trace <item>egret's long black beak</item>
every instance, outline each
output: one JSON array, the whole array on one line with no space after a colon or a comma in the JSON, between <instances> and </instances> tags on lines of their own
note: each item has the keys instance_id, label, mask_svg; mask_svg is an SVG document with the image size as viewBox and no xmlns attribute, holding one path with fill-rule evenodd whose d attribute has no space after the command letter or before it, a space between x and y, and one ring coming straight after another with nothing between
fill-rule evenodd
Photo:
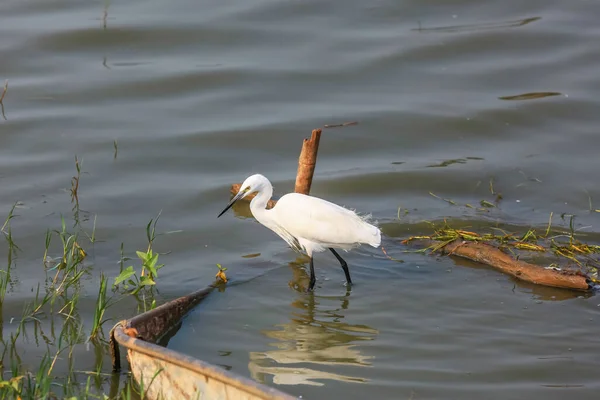
<instances>
[{"instance_id":1,"label":"egret's long black beak","mask_svg":"<svg viewBox=\"0 0 600 400\"><path fill-rule=\"evenodd\" d=\"M217 218L218 218L221 216L231 208L234 204L237 201L244 196L245 192L246 191L240 191L232 198L230 202L224 210L219 214Z\"/></svg>"}]
</instances>

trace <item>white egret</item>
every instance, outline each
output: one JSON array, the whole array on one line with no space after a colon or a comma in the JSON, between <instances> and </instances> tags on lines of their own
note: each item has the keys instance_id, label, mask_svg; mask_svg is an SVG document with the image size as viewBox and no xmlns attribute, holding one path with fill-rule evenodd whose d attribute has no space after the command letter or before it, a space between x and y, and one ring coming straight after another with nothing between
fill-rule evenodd
<instances>
[{"instance_id":1,"label":"white egret","mask_svg":"<svg viewBox=\"0 0 600 400\"><path fill-rule=\"evenodd\" d=\"M347 264L334 249L342 249L347 251L362 244L367 244L377 248L381 241L381 234L380 230L352 211L322 199L297 193L289 193L280 198L272 209L267 210L266 206L273 193L273 188L269 180L262 175L256 174L247 178L241 186L239 192L235 195L227 206L218 216L222 215L237 201L255 192L258 194L250 201L250 210L257 221L277 234L293 249L298 252L305 252L310 258L310 278L309 291L313 290L316 280L314 270L313 253L329 249L341 264L348 285L352 284Z\"/></svg>"}]
</instances>

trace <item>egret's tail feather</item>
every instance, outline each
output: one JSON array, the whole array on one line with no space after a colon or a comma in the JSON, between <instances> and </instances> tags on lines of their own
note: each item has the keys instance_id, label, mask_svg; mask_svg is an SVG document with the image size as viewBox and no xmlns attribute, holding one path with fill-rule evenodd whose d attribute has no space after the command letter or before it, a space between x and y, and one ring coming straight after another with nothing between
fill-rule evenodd
<instances>
[{"instance_id":1,"label":"egret's tail feather","mask_svg":"<svg viewBox=\"0 0 600 400\"><path fill-rule=\"evenodd\" d=\"M371 214L361 215L356 214L359 216L361 224L363 228L362 230L364 233L363 238L360 242L367 244L375 248L379 247L381 243L381 233L380 229L373 224Z\"/></svg>"},{"instance_id":2,"label":"egret's tail feather","mask_svg":"<svg viewBox=\"0 0 600 400\"><path fill-rule=\"evenodd\" d=\"M380 229L372 225L370 226L374 229L372 229L372 237L371 241L368 242L368 244L375 248L379 247L381 243L381 233Z\"/></svg>"},{"instance_id":3,"label":"egret's tail feather","mask_svg":"<svg viewBox=\"0 0 600 400\"><path fill-rule=\"evenodd\" d=\"M381 243L381 232L379 228L363 220L363 238L360 242L365 243L375 248L379 247Z\"/></svg>"}]
</instances>

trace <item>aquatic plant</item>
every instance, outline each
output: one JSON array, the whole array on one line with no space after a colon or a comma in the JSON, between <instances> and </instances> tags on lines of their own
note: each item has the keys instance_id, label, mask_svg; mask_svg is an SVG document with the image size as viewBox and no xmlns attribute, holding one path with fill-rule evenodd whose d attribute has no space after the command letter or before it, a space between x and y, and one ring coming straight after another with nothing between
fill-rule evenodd
<instances>
[{"instance_id":1,"label":"aquatic plant","mask_svg":"<svg viewBox=\"0 0 600 400\"><path fill-rule=\"evenodd\" d=\"M136 251L136 254L142 263L139 275L133 266L129 266L123 270L123 256L121 259L121 273L114 279L113 287L116 289L121 286L126 290L132 289L129 293L136 296L142 289L156 285L156 279L158 276L158 272L165 264L158 264L159 253L153 251L152 247L156 236L156 225L160 217L160 212L157 217L150 220L146 228L146 234L148 242L148 246L146 251ZM124 250L121 246L121 252Z\"/></svg>"},{"instance_id":2,"label":"aquatic plant","mask_svg":"<svg viewBox=\"0 0 600 400\"><path fill-rule=\"evenodd\" d=\"M34 297L23 304L21 315L10 319L11 331L7 338L3 330L2 309L5 297L9 292L16 254L20 249L14 242L11 222L16 216L15 212L20 203L14 203L0 230L4 236L7 249L6 267L2 266L0 270L0 392L0 399L25 398L65 398L70 399L143 398L144 388L137 385L129 375L103 372L104 359L109 355L104 329L107 322L123 310L113 310L115 303L122 302L130 306L133 314L140 308L139 293L143 298L143 309L156 307L156 299L152 290L142 290L156 286L159 271L165 264L158 264L159 254L152 249L157 236L156 227L160 214L146 225L147 250L135 252L141 261L141 269L122 280L134 267L124 268L124 263L130 259L124 255L124 242L120 247L120 282L134 282L134 290L109 292L109 277L101 270L97 281L93 277L95 269L85 263L88 257L86 246L95 244L97 216L94 217L92 232L88 234L82 225L86 220L80 220L80 182L82 170L79 158L75 157L76 174L72 178L69 192L72 204L72 227L62 214L59 229L47 229L44 234L44 247L42 262L47 278L33 289ZM93 316L88 320L82 316L83 287L89 279L99 284L95 300ZM92 347L96 356L95 367L91 370L81 370L74 357L75 351L80 346ZM21 359L22 346L33 345L39 351L45 350L36 366L26 366Z\"/></svg>"},{"instance_id":3,"label":"aquatic plant","mask_svg":"<svg viewBox=\"0 0 600 400\"><path fill-rule=\"evenodd\" d=\"M12 235L11 220L15 217L14 213L17 203L14 203L2 227L0 230L4 236L8 247L6 269L0 269L0 306L4 303L4 299L11 279L11 271L13 264L13 259L16 252L20 248L14 243Z\"/></svg>"}]
</instances>

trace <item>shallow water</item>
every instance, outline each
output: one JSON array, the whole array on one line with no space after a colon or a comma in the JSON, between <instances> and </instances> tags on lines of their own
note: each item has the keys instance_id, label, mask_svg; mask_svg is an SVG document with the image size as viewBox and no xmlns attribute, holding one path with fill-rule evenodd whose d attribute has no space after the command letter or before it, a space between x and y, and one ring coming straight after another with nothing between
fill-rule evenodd
<instances>
[{"instance_id":1,"label":"shallow water","mask_svg":"<svg viewBox=\"0 0 600 400\"><path fill-rule=\"evenodd\" d=\"M576 227L581 232L599 232L600 206L597 172L600 47L599 4L592 1L506 1L361 2L187 1L7 1L0 3L0 80L9 79L0 127L0 210L4 216L15 201L22 201L12 229L21 251L3 310L5 335L45 274L41 265L46 229L60 227L60 215L72 212L68 191L76 154L84 161L79 198L89 228L95 215L98 240L89 250L95 273L85 278L84 293L91 315L100 269L113 278L117 274L120 243L129 255L146 246L145 225L162 209L159 230L156 249L168 253L158 286L163 300L183 295L211 282L219 262L237 284L215 294L191 314L168 345L305 398L485 398L593 398L597 397L598 297L579 298L563 291L518 284L495 272L460 261L403 253L396 240L424 230L421 220L458 219L478 228L501 223L544 227L553 211L555 224L566 226L560 214L576 214ZM318 288L314 296L304 294L306 261L292 253L279 238L250 219L216 216L229 199L229 185L259 171L272 180L277 195L292 190L301 142L314 127L356 120L359 125L324 130L312 194L371 214L382 224L387 252L404 263L391 262L378 250L364 247L346 255L356 285L347 293L342 272L330 253L316 256ZM483 212L462 206L496 199L490 192L489 182L503 197L499 207ZM31 342L25 361L35 363L37 354ZM119 317L129 317L136 311L121 308ZM78 355L93 364L93 351ZM429 195L456 201L456 206Z\"/></svg>"}]
</instances>

